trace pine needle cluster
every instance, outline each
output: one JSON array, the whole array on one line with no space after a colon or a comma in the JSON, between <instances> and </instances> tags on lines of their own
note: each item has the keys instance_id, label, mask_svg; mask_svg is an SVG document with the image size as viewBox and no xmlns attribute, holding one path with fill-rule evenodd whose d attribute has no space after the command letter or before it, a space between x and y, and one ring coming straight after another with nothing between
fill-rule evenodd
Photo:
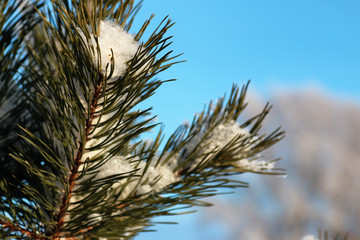
<instances>
[{"instance_id":1,"label":"pine needle cluster","mask_svg":"<svg viewBox=\"0 0 360 240\"><path fill-rule=\"evenodd\" d=\"M283 174L283 170L275 168L274 161L261 160L261 153L284 137L284 132L278 129L269 134L261 132L262 122L272 107L268 103L258 115L242 123L237 122L246 105L245 98L249 82L241 88L233 84L230 96L209 104L203 111L195 116L191 124L182 125L165 141L161 130L152 142L143 141L141 135L158 125L150 109L140 109L139 104L151 97L162 84L173 80L158 80L156 76L178 62L178 57L170 51L171 37L166 35L173 23L167 16L146 40L142 38L151 23L152 16L137 30L132 29L132 23L141 3L135 4L133 0L81 1L70 0L34 1L15 1L5 0L0 2L0 221L0 238L42 239L130 239L154 224L151 219L156 216L173 215L194 206L211 206L202 199L218 194L220 188L248 187L247 183L239 181L230 176L247 172L265 174Z\"/></svg>"}]
</instances>

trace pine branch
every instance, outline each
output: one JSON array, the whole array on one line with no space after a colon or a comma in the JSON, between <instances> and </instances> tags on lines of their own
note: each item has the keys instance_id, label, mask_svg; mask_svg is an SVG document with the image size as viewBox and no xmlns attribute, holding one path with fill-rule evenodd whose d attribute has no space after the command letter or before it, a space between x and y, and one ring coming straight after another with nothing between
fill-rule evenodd
<instances>
[{"instance_id":1,"label":"pine branch","mask_svg":"<svg viewBox=\"0 0 360 240\"><path fill-rule=\"evenodd\" d=\"M32 232L19 226L17 226L9 222L5 221L1 219L0 218L0 222L1 226L5 229L8 229L15 232L19 232L32 239L45 239Z\"/></svg>"},{"instance_id":2,"label":"pine branch","mask_svg":"<svg viewBox=\"0 0 360 240\"><path fill-rule=\"evenodd\" d=\"M140 141L141 134L157 126L150 109L138 109L138 105L153 95L164 82L155 78L157 74L177 63L171 51L167 50L171 44L171 37L165 36L173 24L167 16L146 40L140 42L152 19L147 20L135 35L128 34L139 5L134 5L134 1L69 1L53 0L51 8L38 8L37 15L41 21L27 33L32 37L27 42L25 59L19 65L23 69L18 80L12 83L23 101L14 109L26 111L26 119L15 121L17 128L14 143L6 146L8 157L24 173L2 179L0 183L1 191L1 233L6 237L18 236L24 238L53 239L95 239L101 237L129 239L153 224L151 220L154 216L175 215L175 211L184 211L193 206L211 206L202 199L218 194L219 188L248 187L246 183L228 177L233 175L248 172L264 174L283 174L282 170L274 168L274 161L260 161L262 151L284 138L284 132L278 129L270 134L260 133L262 123L271 108L268 104L261 113L241 124L236 121L246 107L245 98L249 82L241 89L234 84L228 101L221 97L215 105L211 102L207 108L195 117L191 125L181 125L166 143L163 150L159 149L163 138L162 129L152 143ZM13 74L11 79L17 79L17 75ZM10 115L17 116L14 110Z\"/></svg>"},{"instance_id":3,"label":"pine branch","mask_svg":"<svg viewBox=\"0 0 360 240\"><path fill-rule=\"evenodd\" d=\"M54 239L60 239L61 230L64 224L64 219L70 200L72 193L74 189L76 179L79 174L79 166L84 163L81 162L85 147L87 140L88 142L89 134L93 127L93 123L95 114L99 99L103 90L104 76L100 73L97 81L95 91L92 97L90 107L90 112L89 117L86 121L85 126L85 142L80 142L77 150L75 156L76 156L75 160L75 164L70 171L71 172L69 178L68 182L69 188L65 195L63 196L62 200L62 204L60 207L59 213L56 218L57 223L52 232L54 232Z\"/></svg>"},{"instance_id":4,"label":"pine branch","mask_svg":"<svg viewBox=\"0 0 360 240\"><path fill-rule=\"evenodd\" d=\"M76 152L75 164L73 168L70 170L70 174L68 182L69 188L67 192L63 197L62 201L62 205L60 207L59 213L56 220L57 223L53 231L54 233L54 239L60 239L61 230L64 224L64 219L70 200L75 185L75 181L79 174L79 168L82 163L81 160L85 149L84 149L89 137L89 134L92 129L95 112L98 105L98 101L101 94L103 90L104 77L100 72L96 86L95 91L91 100L89 117L86 121L85 126L85 142L80 142L78 149Z\"/></svg>"},{"instance_id":5,"label":"pine branch","mask_svg":"<svg viewBox=\"0 0 360 240\"><path fill-rule=\"evenodd\" d=\"M102 110L104 112L117 110L122 116L126 123L122 131L134 129L133 136L130 135L127 142L144 131L149 130L149 126L141 130L142 127L149 122L148 120L142 123L132 124L135 119L147 113L145 111L132 114L124 113L132 108L133 103L137 96L141 96L141 101L150 96L153 91L162 83L156 82L146 85L146 82L152 78L156 73L170 66L168 63L166 67L161 66L161 62L168 62L167 58L168 54L159 60L152 60L167 46L161 37L167 30L166 26L157 34L153 34L153 39L149 39L152 43L148 46L140 47L138 52L131 61L128 72L122 78L122 85L117 86L126 90L127 97L124 102L125 109L115 108L110 108ZM46 37L46 41L36 40L43 43L38 50L29 48L31 56L34 60L34 64L41 65L42 72L35 72L29 69L30 75L33 80L26 82L26 86L37 89L35 91L39 92L41 97L31 101L39 102L37 108L42 110L33 109L34 115L39 115L38 112L48 112L49 120L45 119L39 120L39 122L53 122L64 126L59 129L65 129L71 127L66 123L60 123L59 119L74 121L74 120L64 115L60 117L58 113L59 109L56 109L52 106L60 106L65 109L68 103L61 101L55 104L56 96L62 98L56 91L56 85L53 85L50 81L45 84L41 80L45 75L47 79L52 79L56 82L51 72L55 71L59 74L63 74L61 68L49 69L42 63L44 58L52 63L56 66L55 61L67 66L66 63L71 61L71 59L66 60L63 58L74 57L71 49L68 49L61 35L57 33L56 29L50 26L50 22L44 20L45 25L51 29L51 34L55 37L56 41ZM104 90L101 87L96 89L91 99L85 101L91 102L89 117L85 124L84 132L79 143L77 153L75 153L75 160L70 160L67 166L72 166L70 175L60 175L59 178L61 185L66 187L65 194L62 198L62 203L59 214L55 217L54 222L49 224L55 226L50 232L55 232L55 237L58 237L62 231L60 230L64 225L64 219L72 193L75 183L76 178L79 173L80 160L83 156L83 152L90 151L90 147L87 151L86 146L91 131L98 126L98 123L94 125L93 122L94 118L100 118L103 114L96 110L105 102L98 104L98 97L101 91L101 97L103 97ZM19 162L26 165L30 172L34 173L37 166L26 163L33 161L31 159L23 160L24 155L12 156ZM48 133L38 133L44 137L49 138L48 134L53 131L57 136L62 135L57 130L54 125ZM61 52L66 55L59 55L59 53L53 51L58 43L62 47ZM71 94L72 89L60 89L61 94ZM36 52L52 52L52 54L44 57L37 54ZM110 156L117 154L118 149L109 149ZM66 20L66 18L73 19L70 13L65 13L64 17L62 21ZM64 9L57 5L57 10L64 14ZM163 45L155 51L152 50L159 44ZM144 70L140 70L145 66L145 63L148 64L148 68ZM59 28L65 24L58 21ZM36 148L42 151L40 146L33 144ZM58 148L57 153L66 152ZM78 110L72 110L71 117ZM113 85L112 91L115 92L116 85ZM133 76L137 72L138 80ZM80 57L87 55L85 51ZM95 70L99 75L101 70ZM72 124L70 124L75 126L82 122ZM109 120L108 125L114 125ZM44 145L47 149L53 147ZM41 46L45 47L44 51L41 50ZM120 89L116 89L116 95L118 93ZM115 140L118 138L111 134ZM114 106L111 102L109 106ZM84 88L83 92L88 91ZM51 60L55 57L57 60ZM108 78L112 77L110 73ZM28 96L30 100L33 97ZM110 98L108 102L113 101ZM74 142L72 146L77 145ZM125 85L128 81L129 85ZM137 87L134 83L138 83ZM75 27L70 28L75 30ZM77 138L74 135L73 139ZM110 95L111 91L107 93ZM55 182L59 180L54 179ZM50 137L50 143L52 137ZM103 145L101 142L99 145Z\"/></svg>"},{"instance_id":6,"label":"pine branch","mask_svg":"<svg viewBox=\"0 0 360 240\"><path fill-rule=\"evenodd\" d=\"M8 146L16 144L16 136L17 130L13 123L16 122L26 123L26 115L22 107L23 104L21 95L17 88L17 83L20 78L21 66L26 60L26 54L24 54L24 40L27 34L40 19L32 17L35 12L34 7L41 7L42 3L37 1L30 5L24 4L19 1L10 1L6 0L0 2L0 134L2 137L0 140L0 164L2 167L0 170L0 176L10 180L12 174L20 176L22 171L19 169L19 165L9 159L8 155L9 151Z\"/></svg>"}]
</instances>

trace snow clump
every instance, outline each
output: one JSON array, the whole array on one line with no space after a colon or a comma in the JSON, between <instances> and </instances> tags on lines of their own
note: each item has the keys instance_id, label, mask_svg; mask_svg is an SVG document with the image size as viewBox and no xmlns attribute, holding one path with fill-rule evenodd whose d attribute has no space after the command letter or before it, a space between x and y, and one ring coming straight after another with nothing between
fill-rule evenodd
<instances>
[{"instance_id":1,"label":"snow clump","mask_svg":"<svg viewBox=\"0 0 360 240\"><path fill-rule=\"evenodd\" d=\"M147 164L145 161L141 160L134 159L134 157L130 155L126 156L118 156L114 157L109 160L98 169L98 173L96 174L95 179L100 179L108 177L112 175L119 174L124 174L136 171L134 175L143 175L141 179L138 177L133 177L137 180L128 182L127 178L114 183L112 187L116 189L122 189L121 198L124 199L135 193L135 195L143 195L151 193L160 191L169 185L179 180L180 180L173 172L168 166L162 165L155 166L154 162L157 162L153 160L150 164L146 169ZM125 188L122 187L126 184Z\"/></svg>"},{"instance_id":2,"label":"snow clump","mask_svg":"<svg viewBox=\"0 0 360 240\"><path fill-rule=\"evenodd\" d=\"M100 32L98 37L98 41L100 49L101 59L101 65L100 67L102 71L105 71L107 63L109 64L108 71L108 75L110 71L110 65L112 56L115 60L114 71L111 80L116 80L118 77L123 76L127 68L126 64L129 60L133 58L138 49L140 44L134 40L134 36L123 29L115 23L109 20L105 20L100 22ZM94 37L91 37L89 44L90 46L94 47L94 52L95 54L93 60L95 64L97 62L98 54L96 50L97 45ZM80 34L85 41L85 36L81 31ZM111 49L114 53L112 55ZM90 34L93 33L89 30Z\"/></svg>"},{"instance_id":3,"label":"snow clump","mask_svg":"<svg viewBox=\"0 0 360 240\"><path fill-rule=\"evenodd\" d=\"M207 136L206 131L200 132L195 136L186 144L179 160L180 163L186 159L196 148L197 154L198 157L193 161L189 167L189 169L193 169L202 161L204 156L211 153L215 153L219 151L230 144L234 139L238 137L243 139L251 136L247 129L243 128L236 121L232 120L231 121L217 125ZM236 167L243 169L247 171L252 171L256 172L264 170L270 170L274 168L274 163L272 162L260 161L252 159L250 160L246 158L241 159L241 156L239 156L240 160L236 161L235 164ZM244 148L245 151L250 150L245 148Z\"/></svg>"}]
</instances>

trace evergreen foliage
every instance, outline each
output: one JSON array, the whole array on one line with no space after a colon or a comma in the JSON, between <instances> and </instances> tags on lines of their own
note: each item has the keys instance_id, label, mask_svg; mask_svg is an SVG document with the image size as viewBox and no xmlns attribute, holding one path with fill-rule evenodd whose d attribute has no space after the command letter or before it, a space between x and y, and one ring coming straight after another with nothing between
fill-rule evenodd
<instances>
[{"instance_id":1,"label":"evergreen foliage","mask_svg":"<svg viewBox=\"0 0 360 240\"><path fill-rule=\"evenodd\" d=\"M152 18L148 19L137 32L131 28L134 17L141 5L131 0L87 1L63 0L22 2L5 0L0 5L0 126L0 238L41 239L129 239L153 225L150 219L155 216L176 214L175 210L198 206L211 206L203 198L216 195L219 188L248 187L247 183L235 180L232 175L248 172L264 174L283 174L283 170L274 168L274 160L269 162L259 161L262 151L273 145L284 137L284 132L278 129L269 134L260 132L262 122L272 107L267 104L262 112L241 124L236 122L246 106L245 99L248 83L241 88L234 84L228 99L222 98L206 107L202 113L196 115L191 123L180 126L169 138L161 150L160 145L163 140L162 129L152 142L141 141L141 135L157 126L150 109L139 109L138 104L152 96L160 85L173 80L159 80L155 76L179 61L169 48L172 38L166 35L173 23L169 18L165 18L147 40L142 37ZM128 30L135 31L132 46L136 46L136 50L128 60L125 55L118 56L114 46L108 57L103 55L102 32L109 24L126 38ZM125 68L120 71L123 60Z\"/></svg>"}]
</instances>

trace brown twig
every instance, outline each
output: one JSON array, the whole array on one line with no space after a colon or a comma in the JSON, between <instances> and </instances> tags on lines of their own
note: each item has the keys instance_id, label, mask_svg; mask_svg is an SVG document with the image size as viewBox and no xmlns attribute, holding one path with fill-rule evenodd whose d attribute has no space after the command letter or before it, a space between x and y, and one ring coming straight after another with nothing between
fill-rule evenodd
<instances>
[{"instance_id":1,"label":"brown twig","mask_svg":"<svg viewBox=\"0 0 360 240\"><path fill-rule=\"evenodd\" d=\"M90 111L89 117L86 121L85 126L85 141L80 143L76 154L74 167L71 169L68 182L69 189L65 194L62 199L62 203L60 207L59 212L56 218L57 223L52 231L54 232L53 237L54 240L59 240L65 222L64 221L68 205L70 201L75 185L76 178L78 177L79 168L82 163L81 160L84 150L87 141L91 130L92 130L92 121L93 121L99 98L101 95L103 89L104 75L100 73L99 74L96 88L91 100Z\"/></svg>"},{"instance_id":2,"label":"brown twig","mask_svg":"<svg viewBox=\"0 0 360 240\"><path fill-rule=\"evenodd\" d=\"M41 237L35 233L27 229L25 229L21 227L8 222L1 219L0 218L0 223L3 228L7 228L13 231L21 232L23 234L33 239L45 240L45 238L43 237Z\"/></svg>"}]
</instances>

